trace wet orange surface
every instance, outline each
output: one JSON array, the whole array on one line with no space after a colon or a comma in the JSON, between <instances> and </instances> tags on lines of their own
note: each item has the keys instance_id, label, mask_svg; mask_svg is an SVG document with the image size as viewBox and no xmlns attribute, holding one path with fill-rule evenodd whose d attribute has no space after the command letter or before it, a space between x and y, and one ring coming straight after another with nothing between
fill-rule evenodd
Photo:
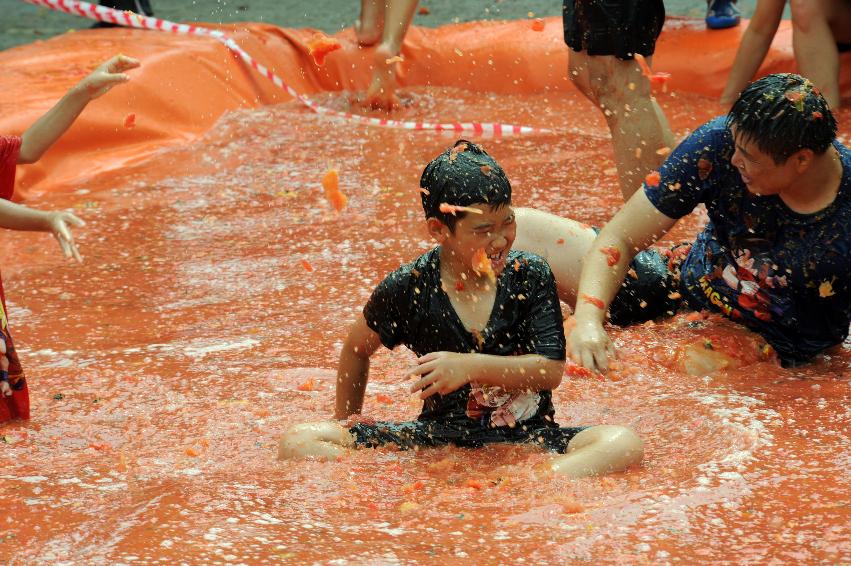
<instances>
[{"instance_id":1,"label":"wet orange surface","mask_svg":"<svg viewBox=\"0 0 851 566\"><path fill-rule=\"evenodd\" d=\"M82 267L65 264L47 235L5 232L0 246L11 328L30 382L33 420L0 427L0 477L4 491L0 522L0 561L18 564L231 563L411 564L468 562L477 564L598 562L609 563L841 563L851 560L851 466L848 343L803 369L786 370L748 355L754 338L729 321L681 316L653 325L613 331L621 362L611 378L569 377L554 394L558 420L564 425L613 423L633 426L647 443L642 467L600 479L538 478L531 469L548 455L520 446L412 451L364 450L333 463L275 461L277 436L291 423L326 418L332 413L335 362L347 327L381 276L429 248L416 188L423 165L455 139L446 136L376 129L331 122L288 101L275 106L228 111L198 140L174 145L117 172L85 178L54 192L45 184L29 204L50 209L71 209L88 222L77 238L86 260ZM575 93L486 94L443 87L413 87L403 120L444 116L562 128L554 135L480 140L505 168L514 186L514 204L541 208L601 225L621 202L608 137L601 115ZM364 413L380 419L412 419L420 408L401 376L414 357L401 349L374 357ZM705 340L733 349L744 366L706 376L689 376L677 363L679 352ZM707 96L676 91L659 99L680 135L721 111ZM349 205L338 214L325 198L321 177L334 167ZM695 232L701 220L694 215L668 238L675 242ZM344 109L345 94L318 94L323 103ZM851 131L851 112L838 112L842 131ZM146 114L137 110L135 134L145 127Z\"/></svg>"}]
</instances>

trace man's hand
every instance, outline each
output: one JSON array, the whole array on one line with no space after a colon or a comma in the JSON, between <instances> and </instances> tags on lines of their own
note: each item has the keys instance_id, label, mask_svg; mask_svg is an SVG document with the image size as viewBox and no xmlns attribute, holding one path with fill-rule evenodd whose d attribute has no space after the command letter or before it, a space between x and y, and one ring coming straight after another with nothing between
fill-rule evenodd
<instances>
[{"instance_id":1,"label":"man's hand","mask_svg":"<svg viewBox=\"0 0 851 566\"><path fill-rule=\"evenodd\" d=\"M117 55L107 61L99 66L78 84L77 88L86 93L91 100L98 98L107 92L116 85L129 81L130 77L123 72L140 66L140 61L136 59L122 55Z\"/></svg>"},{"instance_id":2,"label":"man's hand","mask_svg":"<svg viewBox=\"0 0 851 566\"><path fill-rule=\"evenodd\" d=\"M604 373L608 370L609 358L614 356L615 352L613 344L600 323L596 321L577 321L567 338L568 348L568 353L573 361L592 371Z\"/></svg>"},{"instance_id":3,"label":"man's hand","mask_svg":"<svg viewBox=\"0 0 851 566\"><path fill-rule=\"evenodd\" d=\"M66 212L54 212L49 214L48 223L49 229L58 242L65 257L69 258L73 257L77 262L82 263L82 259L77 248L70 230L69 224L79 227L85 226L85 222L73 214Z\"/></svg>"},{"instance_id":4,"label":"man's hand","mask_svg":"<svg viewBox=\"0 0 851 566\"><path fill-rule=\"evenodd\" d=\"M6 353L7 351L5 338L0 338L0 396L5 397L9 397L13 395L8 376L9 362Z\"/></svg>"},{"instance_id":5,"label":"man's hand","mask_svg":"<svg viewBox=\"0 0 851 566\"><path fill-rule=\"evenodd\" d=\"M414 393L421 390L420 398L425 399L434 394L446 395L469 383L469 354L464 354L440 351L427 354L417 359L417 366L411 369L408 374L415 377L422 376L419 380L411 386L410 392Z\"/></svg>"}]
</instances>

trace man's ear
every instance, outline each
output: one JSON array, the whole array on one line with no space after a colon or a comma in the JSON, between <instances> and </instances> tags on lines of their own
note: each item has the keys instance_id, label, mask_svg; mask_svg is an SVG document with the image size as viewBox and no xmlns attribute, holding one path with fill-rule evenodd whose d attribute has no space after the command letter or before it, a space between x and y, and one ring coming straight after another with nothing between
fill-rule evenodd
<instances>
[{"instance_id":1,"label":"man's ear","mask_svg":"<svg viewBox=\"0 0 851 566\"><path fill-rule=\"evenodd\" d=\"M440 220L434 217L429 217L427 220L427 228L430 235L439 243L443 243L450 234L449 227Z\"/></svg>"},{"instance_id":2,"label":"man's ear","mask_svg":"<svg viewBox=\"0 0 851 566\"><path fill-rule=\"evenodd\" d=\"M791 156L794 161L795 168L797 173L801 174L808 170L813 163L816 154L810 149L805 148L798 151Z\"/></svg>"}]
</instances>

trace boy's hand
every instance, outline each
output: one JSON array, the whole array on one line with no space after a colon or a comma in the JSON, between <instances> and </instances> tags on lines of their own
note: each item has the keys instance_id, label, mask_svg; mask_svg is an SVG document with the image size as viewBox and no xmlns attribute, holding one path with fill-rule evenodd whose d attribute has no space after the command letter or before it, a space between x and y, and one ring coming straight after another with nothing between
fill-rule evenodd
<instances>
[{"instance_id":1,"label":"boy's hand","mask_svg":"<svg viewBox=\"0 0 851 566\"><path fill-rule=\"evenodd\" d=\"M70 230L69 224L79 227L85 226L85 222L73 214L66 212L54 212L49 214L48 224L50 230L59 243L63 253L66 258L74 258L77 262L82 263L82 259L77 248Z\"/></svg>"},{"instance_id":2,"label":"boy's hand","mask_svg":"<svg viewBox=\"0 0 851 566\"><path fill-rule=\"evenodd\" d=\"M409 388L412 394L424 388L420 395L421 400L435 394L446 395L456 390L469 382L468 360L464 359L469 355L457 353L440 351L430 353L417 359L418 365L407 373L412 376L423 376Z\"/></svg>"},{"instance_id":3,"label":"boy's hand","mask_svg":"<svg viewBox=\"0 0 851 566\"><path fill-rule=\"evenodd\" d=\"M4 397L8 397L12 396L12 390L10 385L8 376L9 362L6 353L7 351L5 338L0 338L0 396Z\"/></svg>"},{"instance_id":4,"label":"boy's hand","mask_svg":"<svg viewBox=\"0 0 851 566\"><path fill-rule=\"evenodd\" d=\"M77 85L77 88L81 90L87 94L90 100L96 99L110 90L114 86L129 81L130 77L123 72L140 66L140 61L136 59L123 55L117 55L100 65Z\"/></svg>"}]
</instances>

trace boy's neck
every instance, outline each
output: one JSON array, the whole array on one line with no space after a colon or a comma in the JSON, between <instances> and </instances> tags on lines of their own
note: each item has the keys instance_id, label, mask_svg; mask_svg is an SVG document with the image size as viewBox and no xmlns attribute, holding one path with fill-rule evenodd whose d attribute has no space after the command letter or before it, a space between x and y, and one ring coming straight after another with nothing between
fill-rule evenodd
<instances>
[{"instance_id":1,"label":"boy's neck","mask_svg":"<svg viewBox=\"0 0 851 566\"><path fill-rule=\"evenodd\" d=\"M478 273L472 269L471 265L462 265L452 253L442 246L440 249L440 273L441 281L448 290L453 290L458 291L463 290L474 293L491 291L495 286L486 275Z\"/></svg>"}]
</instances>

